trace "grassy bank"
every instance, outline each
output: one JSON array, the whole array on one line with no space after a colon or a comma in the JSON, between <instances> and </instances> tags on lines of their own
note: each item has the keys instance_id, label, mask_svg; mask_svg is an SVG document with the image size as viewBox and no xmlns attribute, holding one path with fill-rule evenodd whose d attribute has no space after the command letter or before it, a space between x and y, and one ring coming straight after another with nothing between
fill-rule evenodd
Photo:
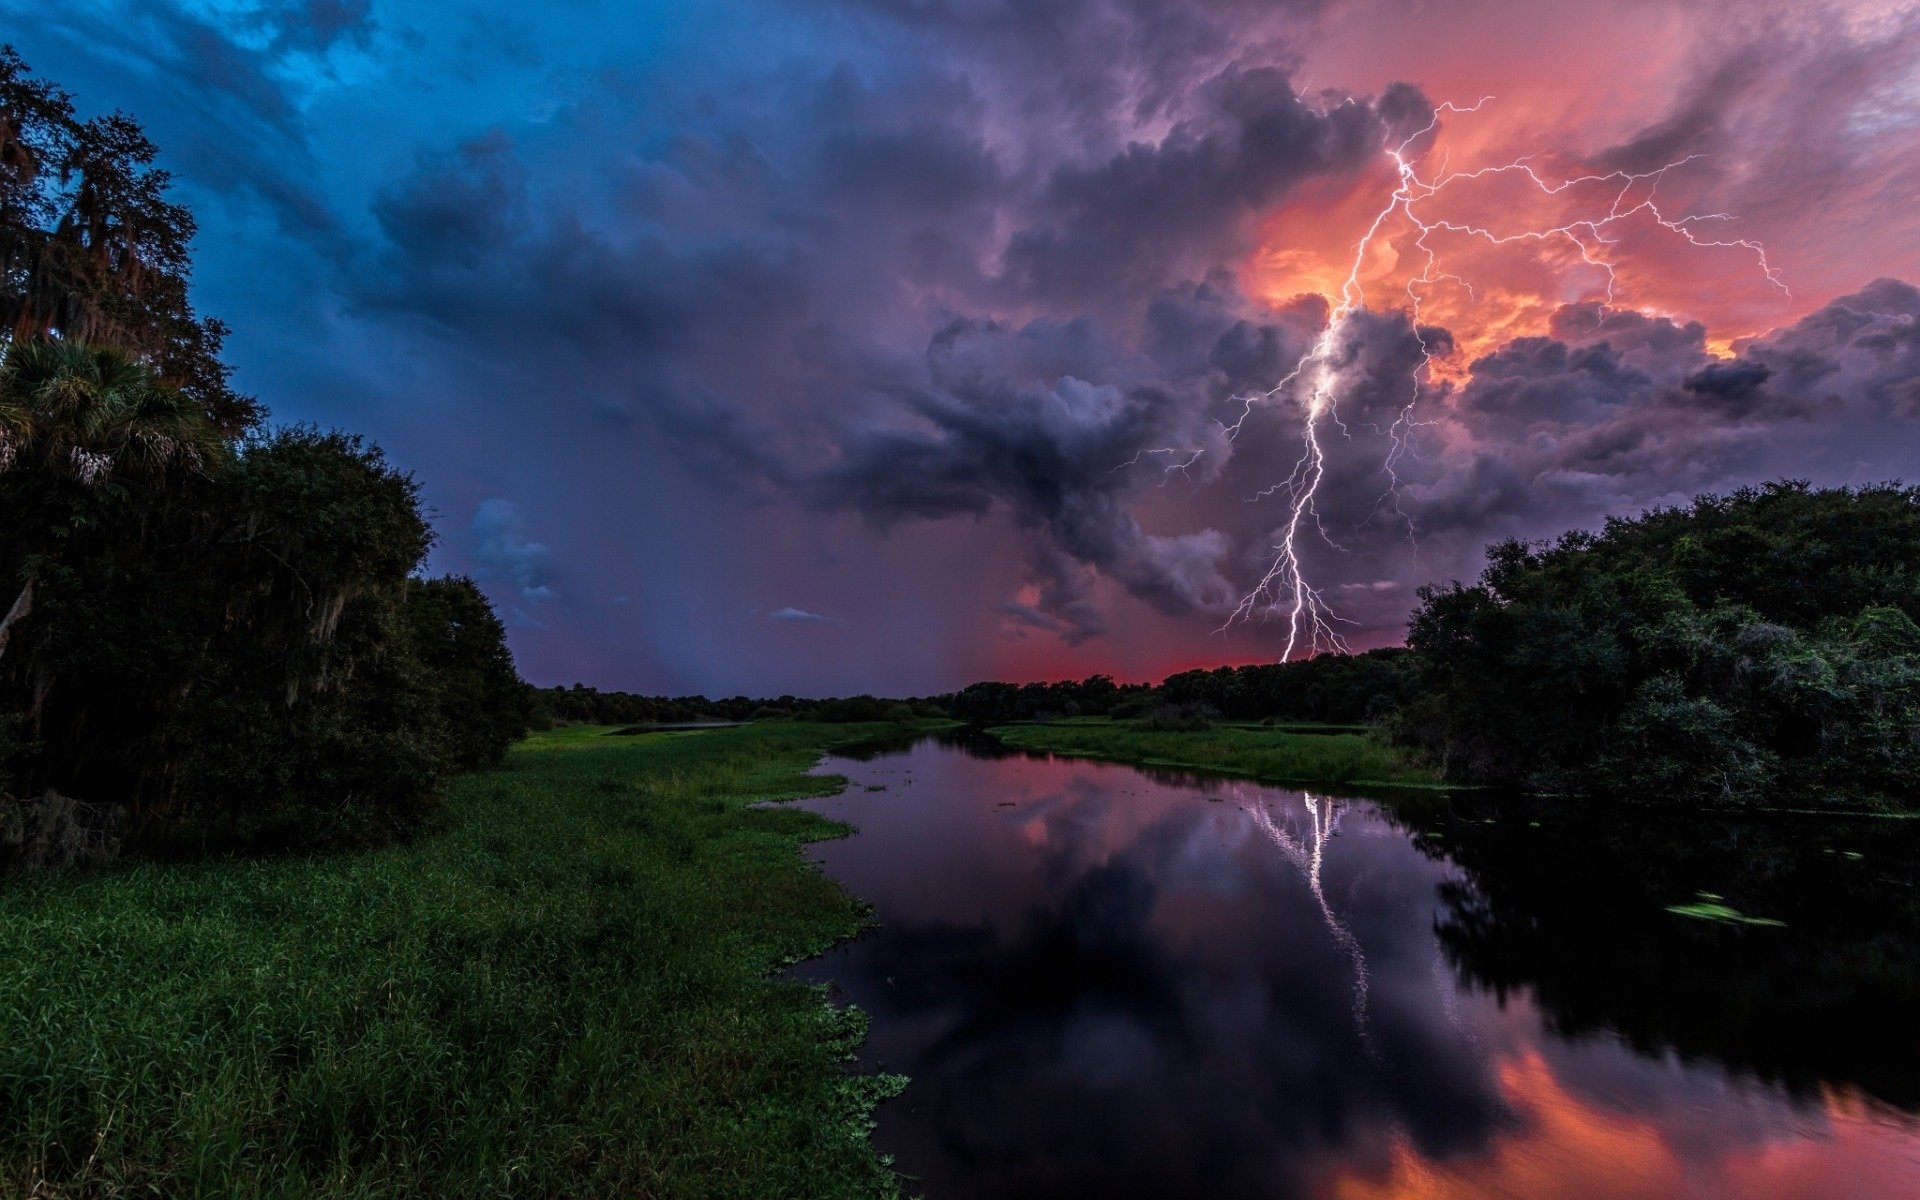
<instances>
[{"instance_id":1,"label":"grassy bank","mask_svg":"<svg viewBox=\"0 0 1920 1200\"><path fill-rule=\"evenodd\" d=\"M1221 771L1278 783L1411 787L1442 787L1438 773L1410 761L1403 753L1368 732L1324 733L1249 726L1222 726L1198 732L1145 730L1130 722L1085 718L1051 723L997 726L989 730L1007 744L1019 748L1143 765Z\"/></svg>"},{"instance_id":2,"label":"grassy bank","mask_svg":"<svg viewBox=\"0 0 1920 1200\"><path fill-rule=\"evenodd\" d=\"M862 1031L857 1014L830 1009L817 989L770 979L770 972L858 929L860 906L803 860L799 845L845 829L797 808L749 809L755 801L830 793L840 782L803 776L826 746L895 727L775 724L616 738L580 728L539 735L513 751L503 769L456 780L450 797L457 828L425 843L356 857L138 867L101 877L42 880L0 889L0 1194L222 1196L867 1196L891 1194L894 1181L865 1138L869 1109L890 1083L846 1074L845 1059Z\"/></svg>"}]
</instances>

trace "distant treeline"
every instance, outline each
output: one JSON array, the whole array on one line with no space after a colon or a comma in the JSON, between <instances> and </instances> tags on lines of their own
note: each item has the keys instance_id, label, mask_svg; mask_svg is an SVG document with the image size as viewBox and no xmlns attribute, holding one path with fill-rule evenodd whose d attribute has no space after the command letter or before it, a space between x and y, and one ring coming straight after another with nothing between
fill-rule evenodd
<instances>
[{"instance_id":1,"label":"distant treeline","mask_svg":"<svg viewBox=\"0 0 1920 1200\"><path fill-rule=\"evenodd\" d=\"M1353 655L1328 655L1286 663L1190 670L1170 676L1157 685L1116 683L1110 676L1096 675L1077 682L1015 684L983 682L932 700L956 718L979 723L1034 720L1081 715L1139 718L1163 709L1180 709L1196 715L1229 719L1354 724L1380 719L1411 696L1416 678L1415 666L1404 648L1389 648Z\"/></svg>"},{"instance_id":2,"label":"distant treeline","mask_svg":"<svg viewBox=\"0 0 1920 1200\"><path fill-rule=\"evenodd\" d=\"M380 842L433 824L437 781L448 772L495 761L525 729L529 706L489 604L470 580L418 578L431 538L414 482L358 437L306 428L262 429L260 406L233 391L219 353L224 327L196 315L186 299L192 216L166 199L169 182L140 128L125 116L81 120L62 91L31 76L11 49L0 49L0 617L0 869L100 860L130 841L148 849L311 847Z\"/></svg>"},{"instance_id":3,"label":"distant treeline","mask_svg":"<svg viewBox=\"0 0 1920 1200\"><path fill-rule=\"evenodd\" d=\"M1027 683L979 682L954 693L894 700L866 695L839 698L657 697L602 691L580 685L533 690L534 723L649 724L789 718L835 721L879 721L942 717L983 724L1090 716L1138 719L1165 710L1179 710L1188 717L1354 724L1380 719L1409 697L1417 674L1409 652L1393 647L1357 655L1330 655L1288 663L1187 671L1169 677L1158 685L1117 683L1107 674L1081 680Z\"/></svg>"},{"instance_id":4,"label":"distant treeline","mask_svg":"<svg viewBox=\"0 0 1920 1200\"><path fill-rule=\"evenodd\" d=\"M790 695L761 699L738 696L715 700L702 696L662 697L596 689L575 683L570 687L530 688L530 718L535 727L546 728L563 723L587 723L605 725L643 725L790 718L833 722L906 721L924 717L939 718L949 715L937 698L889 699L866 695L825 699L798 698Z\"/></svg>"}]
</instances>

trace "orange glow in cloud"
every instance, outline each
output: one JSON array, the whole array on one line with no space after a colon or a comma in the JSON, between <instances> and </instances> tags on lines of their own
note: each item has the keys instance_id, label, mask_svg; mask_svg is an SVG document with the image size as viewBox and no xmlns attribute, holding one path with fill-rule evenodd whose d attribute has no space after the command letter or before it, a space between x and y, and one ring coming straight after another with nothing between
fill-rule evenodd
<instances>
[{"instance_id":1,"label":"orange glow in cloud","mask_svg":"<svg viewBox=\"0 0 1920 1200\"><path fill-rule=\"evenodd\" d=\"M1724 353L1735 340L1763 332L1812 302L1795 303L1768 275L1755 248L1699 245L1659 221L1696 215L1702 168L1695 163L1678 164L1656 179L1601 178L1560 187L1566 181L1609 171L1542 155L1525 159L1534 175L1518 169L1486 171L1521 161L1519 156L1497 157L1502 139L1477 136L1472 128L1497 101L1478 113L1449 114L1416 169L1430 183L1458 173L1435 194L1415 200L1420 225L1396 211L1359 253L1360 245L1396 185L1390 157L1357 178L1300 189L1261 228L1261 248L1244 270L1249 291L1276 306L1308 292L1335 300L1358 259L1357 283L1368 308L1417 308L1423 322L1451 330L1457 352L1430 365L1434 378L1462 380L1473 360L1516 337L1547 335L1554 311L1569 303L1602 302L1707 325L1712 346ZM1702 221L1687 226L1699 242L1736 241L1742 236L1738 222ZM1613 212L1630 213L1621 220L1604 221Z\"/></svg>"},{"instance_id":2,"label":"orange glow in cloud","mask_svg":"<svg viewBox=\"0 0 1920 1200\"><path fill-rule=\"evenodd\" d=\"M1660 208L1669 218L1727 210L1733 220L1693 226L1701 240L1751 239L1765 245L1792 297L1770 284L1745 250L1697 247L1647 218L1609 226L1605 256L1618 265L1616 304L1705 325L1709 347L1725 355L1736 341L1782 326L1879 276L1911 277L1920 270L1920 243L1913 240L1911 151L1920 75L1872 92L1832 85L1825 75L1767 72L1790 48L1813 42L1869 54L1877 39L1894 37L1911 7L1870 0L1729 6L1650 0L1583 6L1469 0L1350 0L1332 7L1313 32L1300 83L1331 95L1376 95L1392 79L1416 83L1435 103L1492 100L1471 114L1447 114L1419 169L1425 178L1528 159L1549 180L1588 174L1608 151L1669 127L1713 129L1717 135L1691 145L1705 156L1668 173L1659 185ZM1514 336L1546 333L1551 312L1565 302L1602 299L1608 282L1569 243L1525 244L1502 250L1443 234L1431 240L1449 270L1473 286L1437 285L1426 290L1424 317L1451 330L1463 352L1434 366L1437 377L1460 378L1473 357ZM1394 186L1391 162L1383 153L1378 168L1360 178L1297 193L1267 220L1261 247L1243 267L1249 292L1278 303L1303 292L1337 297L1358 241ZM1551 227L1592 206L1592 191L1545 199L1507 177L1450 189L1422 206L1428 217L1485 224L1504 231ZM1884 126L1884 151L1866 140L1855 158L1813 165L1818 139L1787 160L1772 154L1818 112L1850 103L1852 115L1837 130ZM1361 270L1370 307L1406 306L1404 284L1422 265L1409 231L1398 225Z\"/></svg>"},{"instance_id":3,"label":"orange glow in cloud","mask_svg":"<svg viewBox=\"0 0 1920 1200\"><path fill-rule=\"evenodd\" d=\"M1428 1161L1401 1138L1392 1149L1390 1166L1382 1175L1342 1170L1320 1192L1328 1200L1487 1200L1550 1196L1560 1200L1668 1200L1682 1195L1701 1199L1765 1196L1775 1200L1816 1200L1912 1194L1920 1179L1909 1136L1871 1121L1858 1105L1837 1096L1824 1099L1820 1133L1805 1135L1759 1135L1707 1157L1668 1138L1658 1122L1603 1108L1568 1091L1538 1052L1526 1051L1500 1062L1496 1075L1503 1098L1521 1119L1523 1130L1500 1138L1481 1153L1443 1162Z\"/></svg>"}]
</instances>

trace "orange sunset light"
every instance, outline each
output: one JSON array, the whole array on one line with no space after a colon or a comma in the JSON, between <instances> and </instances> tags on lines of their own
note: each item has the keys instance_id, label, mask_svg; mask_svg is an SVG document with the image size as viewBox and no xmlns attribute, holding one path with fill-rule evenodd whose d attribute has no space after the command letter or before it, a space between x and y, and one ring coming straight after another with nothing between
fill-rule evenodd
<instances>
[{"instance_id":1,"label":"orange sunset light","mask_svg":"<svg viewBox=\"0 0 1920 1200\"><path fill-rule=\"evenodd\" d=\"M1487 100L1481 112L1443 114L1437 134L1412 147L1407 156L1423 184L1381 221L1397 183L1393 159L1384 153L1375 169L1302 187L1260 224L1258 249L1242 267L1249 292L1276 306L1308 293L1336 304L1344 295L1375 310L1417 308L1421 322L1450 330L1456 352L1433 358L1428 371L1435 380L1462 381L1474 360L1516 337L1547 335L1555 311L1572 303L1609 303L1658 315L1683 314L1706 325L1709 348L1726 355L1737 340L1762 333L1805 310L1759 241L1731 214L1717 214L1703 204L1712 177L1703 162L1618 168L1525 151Z\"/></svg>"}]
</instances>

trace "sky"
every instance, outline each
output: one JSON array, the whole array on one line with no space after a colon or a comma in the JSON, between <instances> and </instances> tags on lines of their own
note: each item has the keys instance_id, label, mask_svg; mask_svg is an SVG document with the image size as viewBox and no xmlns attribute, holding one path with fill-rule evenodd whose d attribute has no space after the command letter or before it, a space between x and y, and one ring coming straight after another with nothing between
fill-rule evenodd
<instances>
[{"instance_id":1,"label":"sky","mask_svg":"<svg viewBox=\"0 0 1920 1200\"><path fill-rule=\"evenodd\" d=\"M534 681L681 694L930 694L986 678L1157 677L1192 666L1272 661L1313 648L1285 572L1255 592L1287 543L1329 631L1356 649L1398 643L1420 585L1476 577L1489 541L1540 537L1771 478L1854 485L1920 474L1920 10L1903 3L1440 0L552 0L538 6L493 0L0 0L3 37L90 113L121 107L145 123L197 219L195 303L234 326L227 358L278 420L362 431L420 479L439 534L431 568L476 576L502 613L521 672Z\"/></svg>"}]
</instances>

